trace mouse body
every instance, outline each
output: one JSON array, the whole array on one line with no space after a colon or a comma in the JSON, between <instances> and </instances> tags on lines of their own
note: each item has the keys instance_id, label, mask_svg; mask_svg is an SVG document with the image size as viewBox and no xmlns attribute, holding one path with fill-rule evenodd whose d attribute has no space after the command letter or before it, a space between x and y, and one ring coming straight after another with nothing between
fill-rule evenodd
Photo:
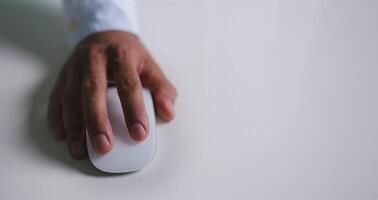
<instances>
[{"instance_id":1,"label":"mouse body","mask_svg":"<svg viewBox=\"0 0 378 200\"><path fill-rule=\"evenodd\" d=\"M89 158L92 164L98 169L104 172L111 173L125 173L137 171L142 169L152 161L154 157L156 149L156 121L151 93L147 89L143 89L144 101L149 123L149 135L141 142L137 142L133 141L127 128L121 104L116 87L112 87L107 89L107 102L108 114L114 136L114 142L112 150L105 154L97 154L93 148L87 131L86 135L87 141L87 146Z\"/></svg>"}]
</instances>

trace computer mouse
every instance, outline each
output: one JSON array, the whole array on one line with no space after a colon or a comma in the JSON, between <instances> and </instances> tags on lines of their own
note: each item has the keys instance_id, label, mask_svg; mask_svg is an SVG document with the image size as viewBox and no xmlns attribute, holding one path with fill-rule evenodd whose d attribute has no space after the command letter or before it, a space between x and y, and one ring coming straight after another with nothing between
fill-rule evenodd
<instances>
[{"instance_id":1,"label":"computer mouse","mask_svg":"<svg viewBox=\"0 0 378 200\"><path fill-rule=\"evenodd\" d=\"M147 166L154 158L156 146L156 130L155 132L156 123L153 103L151 94L148 89L143 89L144 100L150 127L148 136L141 142L137 142L133 141L128 131L125 120L119 96L116 87L110 87L107 91L107 103L108 113L114 136L114 144L112 150L105 154L97 154L93 148L87 131L86 135L87 141L87 146L89 158L92 164L98 169L104 172L111 173L126 173L140 170Z\"/></svg>"}]
</instances>

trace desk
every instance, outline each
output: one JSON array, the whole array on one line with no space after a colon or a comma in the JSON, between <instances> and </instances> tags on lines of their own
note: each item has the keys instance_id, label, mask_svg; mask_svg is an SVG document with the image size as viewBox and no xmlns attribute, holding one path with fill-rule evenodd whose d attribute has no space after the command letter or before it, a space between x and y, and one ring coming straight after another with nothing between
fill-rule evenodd
<instances>
[{"instance_id":1,"label":"desk","mask_svg":"<svg viewBox=\"0 0 378 200\"><path fill-rule=\"evenodd\" d=\"M143 171L126 175L106 176L92 167L88 160L76 161L70 158L65 142L55 142L50 136L45 123L46 99L57 70L68 55L70 48L66 46L63 31L62 15L57 1L46 5L45 1L26 1L22 4L13 5L11 1L5 0L0 5L0 89L1 93L0 104L0 158L0 189L1 199L92 199L211 200L252 200L376 200L378 196L378 1L296 0L238 0L234 1L220 0L163 1L141 0L139 6L141 37L178 89L177 118L172 124L158 124L158 144L157 155L153 162Z\"/></svg>"}]
</instances>

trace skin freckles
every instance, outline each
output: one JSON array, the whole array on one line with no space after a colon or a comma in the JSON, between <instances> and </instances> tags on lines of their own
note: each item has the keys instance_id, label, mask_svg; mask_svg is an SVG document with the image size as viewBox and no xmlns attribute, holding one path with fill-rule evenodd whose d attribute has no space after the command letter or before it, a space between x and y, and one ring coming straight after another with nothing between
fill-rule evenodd
<instances>
[{"instance_id":1,"label":"skin freckles","mask_svg":"<svg viewBox=\"0 0 378 200\"><path fill-rule=\"evenodd\" d=\"M174 105L177 95L176 89L164 75L160 68L137 37L130 33L119 31L107 31L89 35L79 43L63 67L49 98L48 119L49 126L55 139L60 140L66 139L72 156L76 159L81 159L87 157L85 134L85 128L89 133L91 142L96 152L102 155L112 150L114 139L108 116L106 104L106 91L109 86L116 87L119 94L127 126L131 136L136 141L142 141L146 138L149 128L147 116L144 106L142 87L146 87L151 91L157 112L164 120L169 121L174 118Z\"/></svg>"}]
</instances>

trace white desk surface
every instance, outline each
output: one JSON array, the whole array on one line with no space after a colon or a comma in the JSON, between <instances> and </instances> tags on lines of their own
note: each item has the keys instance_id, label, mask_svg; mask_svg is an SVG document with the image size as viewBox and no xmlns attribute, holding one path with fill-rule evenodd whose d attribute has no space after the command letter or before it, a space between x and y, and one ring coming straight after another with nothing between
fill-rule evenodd
<instances>
[{"instance_id":1,"label":"white desk surface","mask_svg":"<svg viewBox=\"0 0 378 200\"><path fill-rule=\"evenodd\" d=\"M177 118L173 123L158 125L158 151L155 160L143 171L127 175L107 176L99 172L90 165L88 160L75 161L68 155L65 143L57 143L49 135L45 122L46 98L57 69L69 52L65 45L61 16L56 3L45 7L38 5L46 1L26 1L16 4L9 0L0 2L0 112L0 199L92 199L126 199L183 200L206 199L229 200L374 200L378 198L378 1L326 0L303 1L299 0L238 0L234 1L220 0L162 1L142 0L139 4L141 36L178 89Z\"/></svg>"}]
</instances>

